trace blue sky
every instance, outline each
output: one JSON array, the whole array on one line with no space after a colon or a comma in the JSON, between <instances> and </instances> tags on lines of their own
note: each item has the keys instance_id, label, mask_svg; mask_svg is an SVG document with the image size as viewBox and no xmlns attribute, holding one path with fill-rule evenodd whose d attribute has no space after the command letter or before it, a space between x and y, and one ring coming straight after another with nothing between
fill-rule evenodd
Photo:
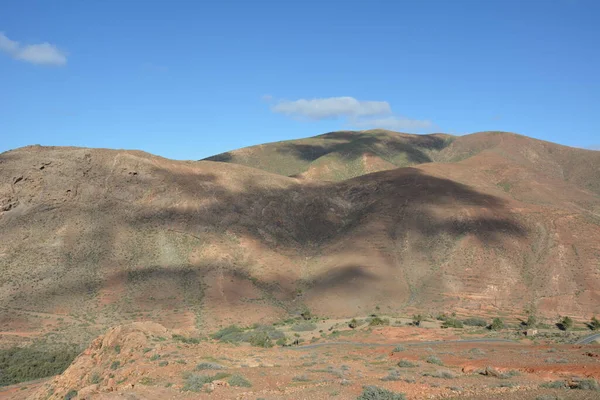
<instances>
[{"instance_id":1,"label":"blue sky","mask_svg":"<svg viewBox=\"0 0 600 400\"><path fill-rule=\"evenodd\" d=\"M600 114L600 2L594 0L410 1L303 0L211 1L52 1L4 0L0 12L0 151L32 144L140 149L175 159L197 159L242 146L308 136L341 129L364 129L380 127L415 133L443 132L461 134L485 130L506 130L571 146L595 147L600 145L598 122Z\"/></svg>"}]
</instances>

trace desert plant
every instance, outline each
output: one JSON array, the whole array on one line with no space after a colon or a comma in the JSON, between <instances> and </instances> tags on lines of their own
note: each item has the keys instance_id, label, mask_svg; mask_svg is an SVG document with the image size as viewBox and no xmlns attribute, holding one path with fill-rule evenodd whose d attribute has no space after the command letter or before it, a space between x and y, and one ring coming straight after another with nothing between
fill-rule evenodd
<instances>
[{"instance_id":1,"label":"desert plant","mask_svg":"<svg viewBox=\"0 0 600 400\"><path fill-rule=\"evenodd\" d=\"M463 324L460 320L453 318L447 318L441 326L443 328L463 328Z\"/></svg>"},{"instance_id":2,"label":"desert plant","mask_svg":"<svg viewBox=\"0 0 600 400\"><path fill-rule=\"evenodd\" d=\"M98 384L100 383L102 379L99 373L95 372L90 376L89 381L89 383L92 384Z\"/></svg>"},{"instance_id":3,"label":"desert plant","mask_svg":"<svg viewBox=\"0 0 600 400\"><path fill-rule=\"evenodd\" d=\"M389 325L389 319L383 319L379 317L375 316L376 317L372 317L369 322L369 326L382 326Z\"/></svg>"},{"instance_id":4,"label":"desert plant","mask_svg":"<svg viewBox=\"0 0 600 400\"><path fill-rule=\"evenodd\" d=\"M400 345L399 345L397 346L393 349L393 351L394 353L399 352L401 352L405 350L404 346Z\"/></svg>"},{"instance_id":5,"label":"desert plant","mask_svg":"<svg viewBox=\"0 0 600 400\"><path fill-rule=\"evenodd\" d=\"M504 328L504 323L502 319L497 317L495 318L494 318L490 327L491 330L500 330Z\"/></svg>"},{"instance_id":6,"label":"desert plant","mask_svg":"<svg viewBox=\"0 0 600 400\"><path fill-rule=\"evenodd\" d=\"M356 319L354 318L349 322L348 326L352 329L355 329L358 325L358 323Z\"/></svg>"},{"instance_id":7,"label":"desert plant","mask_svg":"<svg viewBox=\"0 0 600 400\"><path fill-rule=\"evenodd\" d=\"M430 372L424 372L423 371L422 376L429 377L440 378L449 379L453 379L457 377L449 371L439 370L436 371Z\"/></svg>"},{"instance_id":8,"label":"desert plant","mask_svg":"<svg viewBox=\"0 0 600 400\"><path fill-rule=\"evenodd\" d=\"M397 364L398 367L407 368L411 368L416 367L419 365L408 360L402 359Z\"/></svg>"},{"instance_id":9,"label":"desert plant","mask_svg":"<svg viewBox=\"0 0 600 400\"><path fill-rule=\"evenodd\" d=\"M220 370L225 368L225 367L217 363L209 362L202 362L198 364L197 363L196 370Z\"/></svg>"},{"instance_id":10,"label":"desert plant","mask_svg":"<svg viewBox=\"0 0 600 400\"><path fill-rule=\"evenodd\" d=\"M431 356L427 357L426 362L428 363L442 366L443 364L443 363L438 357L434 355L429 355Z\"/></svg>"},{"instance_id":11,"label":"desert plant","mask_svg":"<svg viewBox=\"0 0 600 400\"><path fill-rule=\"evenodd\" d=\"M120 366L120 361L116 361L112 362L112 363L110 367L111 370L115 370L119 368Z\"/></svg>"},{"instance_id":12,"label":"desert plant","mask_svg":"<svg viewBox=\"0 0 600 400\"><path fill-rule=\"evenodd\" d=\"M485 327L488 325L487 321L481 318L479 318L471 317L464 320L463 323L464 325L469 326Z\"/></svg>"},{"instance_id":13,"label":"desert plant","mask_svg":"<svg viewBox=\"0 0 600 400\"><path fill-rule=\"evenodd\" d=\"M358 396L356 400L405 400L406 398L404 394L398 393L393 392L386 389L380 388L376 386L365 386L362 393Z\"/></svg>"},{"instance_id":14,"label":"desert plant","mask_svg":"<svg viewBox=\"0 0 600 400\"><path fill-rule=\"evenodd\" d=\"M561 319L561 321L557 324L559 328L560 329L565 331L570 330L573 326L573 320L568 316L566 316Z\"/></svg>"},{"instance_id":15,"label":"desert plant","mask_svg":"<svg viewBox=\"0 0 600 400\"><path fill-rule=\"evenodd\" d=\"M298 375L293 377L292 380L296 382L306 382L310 381L310 377L309 379L307 375Z\"/></svg>"},{"instance_id":16,"label":"desert plant","mask_svg":"<svg viewBox=\"0 0 600 400\"><path fill-rule=\"evenodd\" d=\"M383 381L398 381L402 379L398 370L390 370L388 373L388 375L380 379Z\"/></svg>"},{"instance_id":17,"label":"desert plant","mask_svg":"<svg viewBox=\"0 0 600 400\"><path fill-rule=\"evenodd\" d=\"M161 367L163 367L168 366L169 362L165 360L164 360L160 362L159 362L158 366Z\"/></svg>"},{"instance_id":18,"label":"desert plant","mask_svg":"<svg viewBox=\"0 0 600 400\"><path fill-rule=\"evenodd\" d=\"M204 375L190 373L185 376L185 381L182 391L188 391L197 392L201 391L204 385L213 381L222 379L227 378L230 374L222 373L218 373L214 376Z\"/></svg>"},{"instance_id":19,"label":"desert plant","mask_svg":"<svg viewBox=\"0 0 600 400\"><path fill-rule=\"evenodd\" d=\"M576 384L574 388L576 389L583 390L600 391L600 386L598 382L594 379L589 378L587 379L583 379Z\"/></svg>"},{"instance_id":20,"label":"desert plant","mask_svg":"<svg viewBox=\"0 0 600 400\"><path fill-rule=\"evenodd\" d=\"M231 376L228 380L228 382L230 386L241 387L252 387L252 386L251 382L241 375L237 374Z\"/></svg>"},{"instance_id":21,"label":"desert plant","mask_svg":"<svg viewBox=\"0 0 600 400\"><path fill-rule=\"evenodd\" d=\"M600 329L600 320L597 319L596 316L593 316L590 321L589 325L590 329L595 330L596 330Z\"/></svg>"},{"instance_id":22,"label":"desert plant","mask_svg":"<svg viewBox=\"0 0 600 400\"><path fill-rule=\"evenodd\" d=\"M412 321L413 325L418 326L420 326L421 322L425 319L424 318L421 314L415 314L417 315L413 315Z\"/></svg>"},{"instance_id":23,"label":"desert plant","mask_svg":"<svg viewBox=\"0 0 600 400\"><path fill-rule=\"evenodd\" d=\"M535 315L533 314L529 314L527 320L526 322L525 320L525 325L530 328L532 328L536 326L537 324L537 319Z\"/></svg>"},{"instance_id":24,"label":"desert plant","mask_svg":"<svg viewBox=\"0 0 600 400\"><path fill-rule=\"evenodd\" d=\"M76 398L78 394L78 393L76 390L72 389L64 395L64 400L71 400Z\"/></svg>"},{"instance_id":25,"label":"desert plant","mask_svg":"<svg viewBox=\"0 0 600 400\"><path fill-rule=\"evenodd\" d=\"M541 384L540 385L541 388L556 389L560 389L567 388L566 382L558 380L557 381L545 382Z\"/></svg>"},{"instance_id":26,"label":"desert plant","mask_svg":"<svg viewBox=\"0 0 600 400\"><path fill-rule=\"evenodd\" d=\"M301 322L293 325L291 328L292 331L300 332L305 331L313 331L317 329L317 325L313 323L309 322Z\"/></svg>"}]
</instances>

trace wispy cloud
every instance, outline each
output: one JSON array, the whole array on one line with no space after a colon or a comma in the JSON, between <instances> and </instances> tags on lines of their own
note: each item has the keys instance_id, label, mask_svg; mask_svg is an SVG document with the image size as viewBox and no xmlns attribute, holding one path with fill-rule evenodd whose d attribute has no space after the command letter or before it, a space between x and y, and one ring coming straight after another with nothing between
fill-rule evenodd
<instances>
[{"instance_id":1,"label":"wispy cloud","mask_svg":"<svg viewBox=\"0 0 600 400\"><path fill-rule=\"evenodd\" d=\"M412 119L393 113L390 104L386 101L364 101L351 97L331 97L327 98L288 100L281 100L270 106L273 112L305 120L343 119L347 121L350 126L363 129L376 128L382 128L401 131L423 132L435 129L435 124L428 120L422 120Z\"/></svg>"},{"instance_id":2,"label":"wispy cloud","mask_svg":"<svg viewBox=\"0 0 600 400\"><path fill-rule=\"evenodd\" d=\"M389 103L382 101L360 101L352 97L329 97L331 98L308 99L301 99L293 101L283 100L272 106L272 111L290 116L301 117L316 120L346 117L359 117L390 114L391 110Z\"/></svg>"},{"instance_id":3,"label":"wispy cloud","mask_svg":"<svg viewBox=\"0 0 600 400\"><path fill-rule=\"evenodd\" d=\"M596 144L598 145L591 145L587 147L587 149L592 150L600 151L600 144Z\"/></svg>"},{"instance_id":4,"label":"wispy cloud","mask_svg":"<svg viewBox=\"0 0 600 400\"><path fill-rule=\"evenodd\" d=\"M67 62L67 57L66 53L60 50L55 46L49 43L44 43L24 45L16 41L11 40L2 32L0 32L0 50L14 59L40 65L64 66Z\"/></svg>"}]
</instances>

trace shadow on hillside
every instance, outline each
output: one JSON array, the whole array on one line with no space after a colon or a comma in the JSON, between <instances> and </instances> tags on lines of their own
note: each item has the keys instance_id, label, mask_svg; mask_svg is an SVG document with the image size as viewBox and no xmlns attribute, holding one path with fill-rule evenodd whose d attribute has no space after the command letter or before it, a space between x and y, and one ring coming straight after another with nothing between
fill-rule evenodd
<instances>
[{"instance_id":1,"label":"shadow on hillside","mask_svg":"<svg viewBox=\"0 0 600 400\"><path fill-rule=\"evenodd\" d=\"M307 140L315 140L316 138L328 141L337 141L333 143L311 144L296 142L290 142L271 145L277 152L290 155L298 159L312 162L330 153L336 153L346 160L353 160L367 152L371 152L391 162L397 153L405 154L408 162L414 164L432 162L431 158L426 154L426 150L441 150L450 143L441 137L433 135L402 135L394 136L390 134L384 135L379 135L372 133L364 133L353 131L339 131L324 134ZM207 161L230 162L234 160L230 151L203 159Z\"/></svg>"},{"instance_id":2,"label":"shadow on hillside","mask_svg":"<svg viewBox=\"0 0 600 400\"><path fill-rule=\"evenodd\" d=\"M366 152L374 153L392 163L397 154L405 154L408 162L414 164L433 162L426 150L441 150L449 143L441 137L427 135L417 136L383 136L370 133L348 132L331 132L320 137L321 139L334 141L338 142L316 145L297 143L286 143L278 146L277 151L286 154L290 154L299 159L313 161L329 153L336 153L346 160L352 160L362 156Z\"/></svg>"}]
</instances>

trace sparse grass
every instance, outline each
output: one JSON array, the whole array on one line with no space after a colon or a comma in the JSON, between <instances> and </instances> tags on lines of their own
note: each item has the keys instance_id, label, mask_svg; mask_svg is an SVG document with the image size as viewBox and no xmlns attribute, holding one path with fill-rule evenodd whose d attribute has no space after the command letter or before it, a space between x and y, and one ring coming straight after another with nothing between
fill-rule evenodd
<instances>
[{"instance_id":1,"label":"sparse grass","mask_svg":"<svg viewBox=\"0 0 600 400\"><path fill-rule=\"evenodd\" d=\"M385 318L382 319L382 318L375 316L376 317L371 317L369 322L369 326L386 326L390 324L390 323L389 319Z\"/></svg>"},{"instance_id":2,"label":"sparse grass","mask_svg":"<svg viewBox=\"0 0 600 400\"><path fill-rule=\"evenodd\" d=\"M185 391L200 392L205 384L210 383L216 380L224 379L230 376L226 373L218 373L212 376L196 374L192 373L188 373L185 377L185 382L182 390Z\"/></svg>"},{"instance_id":3,"label":"sparse grass","mask_svg":"<svg viewBox=\"0 0 600 400\"><path fill-rule=\"evenodd\" d=\"M449 371L441 370L436 370L438 371L428 372L423 372L421 376L438 378L449 379L453 379L457 377L454 374Z\"/></svg>"},{"instance_id":4,"label":"sparse grass","mask_svg":"<svg viewBox=\"0 0 600 400\"><path fill-rule=\"evenodd\" d=\"M393 392L386 389L375 386L365 386L362 393L358 396L356 400L405 400L406 398L404 394L398 393Z\"/></svg>"},{"instance_id":5,"label":"sparse grass","mask_svg":"<svg viewBox=\"0 0 600 400\"><path fill-rule=\"evenodd\" d=\"M158 354L155 354L150 357L150 361L155 361L161 358L162 357Z\"/></svg>"},{"instance_id":6,"label":"sparse grass","mask_svg":"<svg viewBox=\"0 0 600 400\"><path fill-rule=\"evenodd\" d=\"M292 379L292 381L297 382L306 382L310 381L310 379L307 375L303 374L303 375L294 376Z\"/></svg>"},{"instance_id":7,"label":"sparse grass","mask_svg":"<svg viewBox=\"0 0 600 400\"><path fill-rule=\"evenodd\" d=\"M76 398L78 394L78 393L76 390L72 389L64 395L64 400L71 400Z\"/></svg>"},{"instance_id":8,"label":"sparse grass","mask_svg":"<svg viewBox=\"0 0 600 400\"><path fill-rule=\"evenodd\" d=\"M402 359L397 364L398 367L405 368L413 368L418 366L419 365L408 360Z\"/></svg>"},{"instance_id":9,"label":"sparse grass","mask_svg":"<svg viewBox=\"0 0 600 400\"><path fill-rule=\"evenodd\" d=\"M485 327L488 325L487 321L481 318L477 318L473 317L472 318L468 318L463 321L463 324L467 326Z\"/></svg>"},{"instance_id":10,"label":"sparse grass","mask_svg":"<svg viewBox=\"0 0 600 400\"><path fill-rule=\"evenodd\" d=\"M555 389L562 389L567 388L565 381L562 381L559 380L555 381L547 382L540 384L541 389L542 388Z\"/></svg>"},{"instance_id":11,"label":"sparse grass","mask_svg":"<svg viewBox=\"0 0 600 400\"><path fill-rule=\"evenodd\" d=\"M230 326L222 329L211 336L213 338L225 342L233 343L246 342L258 347L273 347L274 343L273 342L279 339L285 338L285 334L272 326L261 325L257 325L250 329L244 329L240 328L235 325Z\"/></svg>"},{"instance_id":12,"label":"sparse grass","mask_svg":"<svg viewBox=\"0 0 600 400\"><path fill-rule=\"evenodd\" d=\"M112 363L110 367L111 370L115 370L119 368L120 366L120 361L116 361L112 362Z\"/></svg>"},{"instance_id":13,"label":"sparse grass","mask_svg":"<svg viewBox=\"0 0 600 400\"><path fill-rule=\"evenodd\" d=\"M427 357L426 362L428 363L437 365L442 366L444 365L442 361L438 357L434 355L431 355Z\"/></svg>"},{"instance_id":14,"label":"sparse grass","mask_svg":"<svg viewBox=\"0 0 600 400\"><path fill-rule=\"evenodd\" d=\"M441 326L443 328L463 328L463 324L460 320L453 318L447 318Z\"/></svg>"},{"instance_id":15,"label":"sparse grass","mask_svg":"<svg viewBox=\"0 0 600 400\"><path fill-rule=\"evenodd\" d=\"M196 370L220 370L226 368L220 364L211 362L202 362L198 364L197 363Z\"/></svg>"},{"instance_id":16,"label":"sparse grass","mask_svg":"<svg viewBox=\"0 0 600 400\"><path fill-rule=\"evenodd\" d=\"M396 346L393 350L394 353L405 351L405 350L404 346L400 345Z\"/></svg>"},{"instance_id":17,"label":"sparse grass","mask_svg":"<svg viewBox=\"0 0 600 400\"><path fill-rule=\"evenodd\" d=\"M563 398L562 397L553 395L545 394L546 395L541 395L536 397L535 400L563 400Z\"/></svg>"},{"instance_id":18,"label":"sparse grass","mask_svg":"<svg viewBox=\"0 0 600 400\"><path fill-rule=\"evenodd\" d=\"M173 334L172 337L175 340L183 343L190 344L196 344L200 343L200 339L198 338L189 338L182 335L177 334Z\"/></svg>"},{"instance_id":19,"label":"sparse grass","mask_svg":"<svg viewBox=\"0 0 600 400\"><path fill-rule=\"evenodd\" d=\"M398 370L390 370L388 373L388 375L380 379L383 381L398 381L402 379Z\"/></svg>"},{"instance_id":20,"label":"sparse grass","mask_svg":"<svg viewBox=\"0 0 600 400\"><path fill-rule=\"evenodd\" d=\"M164 367L168 365L169 363L168 361L164 360L160 362L159 362L158 366L160 367Z\"/></svg>"},{"instance_id":21,"label":"sparse grass","mask_svg":"<svg viewBox=\"0 0 600 400\"><path fill-rule=\"evenodd\" d=\"M600 391L600 386L598 382L594 379L588 378L590 379L584 379L578 382L574 388L575 389L583 390Z\"/></svg>"},{"instance_id":22,"label":"sparse grass","mask_svg":"<svg viewBox=\"0 0 600 400\"><path fill-rule=\"evenodd\" d=\"M311 322L301 322L294 324L291 328L292 331L300 332L309 331L313 331L317 329L317 325Z\"/></svg>"},{"instance_id":23,"label":"sparse grass","mask_svg":"<svg viewBox=\"0 0 600 400\"><path fill-rule=\"evenodd\" d=\"M102 379L99 373L95 372L90 376L89 381L89 383L92 384L99 384L102 380Z\"/></svg>"},{"instance_id":24,"label":"sparse grass","mask_svg":"<svg viewBox=\"0 0 600 400\"><path fill-rule=\"evenodd\" d=\"M228 382L230 386L241 387L252 387L252 386L251 382L241 375L237 374L231 376L228 380Z\"/></svg>"}]
</instances>

